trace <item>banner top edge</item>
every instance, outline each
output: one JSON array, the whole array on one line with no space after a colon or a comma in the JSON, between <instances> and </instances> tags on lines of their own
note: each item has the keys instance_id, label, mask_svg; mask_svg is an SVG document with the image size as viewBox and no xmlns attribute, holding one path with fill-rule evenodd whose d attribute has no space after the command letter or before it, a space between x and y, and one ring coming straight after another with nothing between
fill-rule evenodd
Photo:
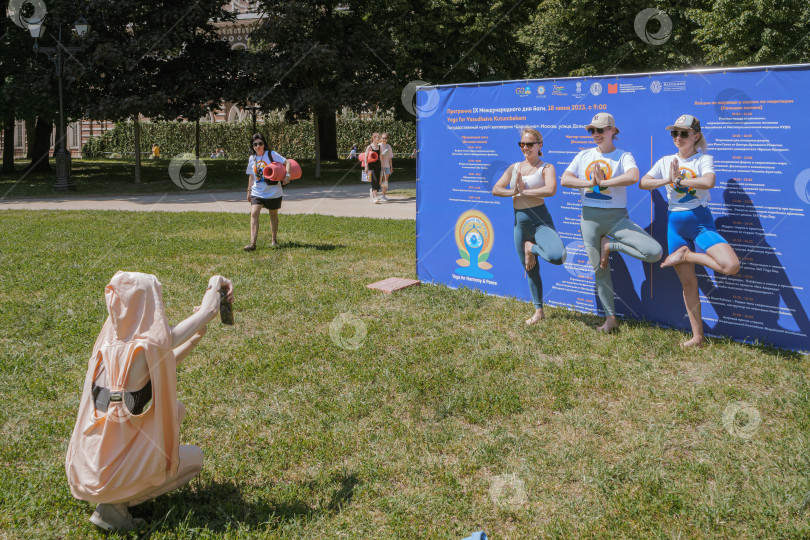
<instances>
[{"instance_id":1,"label":"banner top edge","mask_svg":"<svg viewBox=\"0 0 810 540\"><path fill-rule=\"evenodd\" d=\"M810 69L810 62L801 64L782 64L755 66L704 68L699 68L688 70L660 71L652 72L631 73L598 75L555 77L520 79L458 83L452 83L437 85L424 85L416 87L416 91L431 89L462 87L481 87L523 82L528 83L584 79L607 79L623 77L647 77L657 75L700 74L723 72L766 71L772 70L777 71L793 69Z\"/></svg>"}]
</instances>

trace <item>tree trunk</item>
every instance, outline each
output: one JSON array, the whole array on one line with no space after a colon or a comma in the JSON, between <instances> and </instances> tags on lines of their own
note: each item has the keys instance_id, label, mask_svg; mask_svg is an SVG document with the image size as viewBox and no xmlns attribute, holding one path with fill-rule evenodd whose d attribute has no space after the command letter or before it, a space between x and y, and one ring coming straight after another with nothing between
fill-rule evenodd
<instances>
[{"instance_id":1,"label":"tree trunk","mask_svg":"<svg viewBox=\"0 0 810 540\"><path fill-rule=\"evenodd\" d=\"M134 138L135 166L135 183L138 184L142 183L140 143L140 125L139 114L134 115L134 124L133 128Z\"/></svg>"},{"instance_id":2,"label":"tree trunk","mask_svg":"<svg viewBox=\"0 0 810 540\"><path fill-rule=\"evenodd\" d=\"M52 172L52 168L48 160L51 144L50 140L53 130L53 124L46 122L40 118L37 118L35 126L34 136L33 151L31 155L31 162L26 168L26 172Z\"/></svg>"},{"instance_id":3,"label":"tree trunk","mask_svg":"<svg viewBox=\"0 0 810 540\"><path fill-rule=\"evenodd\" d=\"M200 158L200 122L199 117L195 123L195 156L198 161Z\"/></svg>"},{"instance_id":4,"label":"tree trunk","mask_svg":"<svg viewBox=\"0 0 810 540\"><path fill-rule=\"evenodd\" d=\"M320 173L321 157L320 131L319 127L320 123L318 114L313 112L313 125L315 132L314 138L315 146L315 177L316 179L321 177Z\"/></svg>"},{"instance_id":5,"label":"tree trunk","mask_svg":"<svg viewBox=\"0 0 810 540\"><path fill-rule=\"evenodd\" d=\"M25 120L26 148L26 159L34 159L36 121L33 117Z\"/></svg>"},{"instance_id":6,"label":"tree trunk","mask_svg":"<svg viewBox=\"0 0 810 540\"><path fill-rule=\"evenodd\" d=\"M336 125L336 117L335 110L331 108L320 109L317 114L319 139L321 154L321 158L325 160L338 160Z\"/></svg>"},{"instance_id":7,"label":"tree trunk","mask_svg":"<svg viewBox=\"0 0 810 540\"><path fill-rule=\"evenodd\" d=\"M3 158L2 173L12 173L15 171L14 164L14 119L10 119L6 121L3 132Z\"/></svg>"}]
</instances>

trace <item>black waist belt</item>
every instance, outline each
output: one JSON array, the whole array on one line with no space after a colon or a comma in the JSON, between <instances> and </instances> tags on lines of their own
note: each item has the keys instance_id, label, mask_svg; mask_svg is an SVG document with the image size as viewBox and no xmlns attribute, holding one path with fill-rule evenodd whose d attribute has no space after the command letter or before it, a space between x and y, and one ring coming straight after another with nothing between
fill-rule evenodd
<instances>
[{"instance_id":1,"label":"black waist belt","mask_svg":"<svg viewBox=\"0 0 810 540\"><path fill-rule=\"evenodd\" d=\"M140 415L152 397L151 379L143 388L134 392L124 391L111 392L108 388L98 386L93 383L92 394L96 409L102 412L106 412L110 403L123 402L128 410L134 415Z\"/></svg>"}]
</instances>

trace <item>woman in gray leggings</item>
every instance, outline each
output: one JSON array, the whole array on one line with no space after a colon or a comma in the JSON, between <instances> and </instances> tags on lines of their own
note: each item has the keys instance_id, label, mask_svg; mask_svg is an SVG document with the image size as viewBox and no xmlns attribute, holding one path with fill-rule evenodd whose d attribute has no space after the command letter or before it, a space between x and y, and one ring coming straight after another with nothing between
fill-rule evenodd
<instances>
[{"instance_id":1,"label":"woman in gray leggings","mask_svg":"<svg viewBox=\"0 0 810 540\"><path fill-rule=\"evenodd\" d=\"M553 196L556 192L557 184L554 166L541 160L543 140L542 136L536 129L526 128L521 131L521 139L518 144L525 158L523 161L512 164L503 174L492 190L493 195L503 197L512 197L515 217L514 228L514 238L516 250L527 275L530 292L535 309L534 315L525 321L527 325L535 324L545 318L543 307L543 291L538 262L538 257L556 265L562 265L565 259L565 249L544 202L545 198Z\"/></svg>"},{"instance_id":2,"label":"woman in gray leggings","mask_svg":"<svg viewBox=\"0 0 810 540\"><path fill-rule=\"evenodd\" d=\"M598 113L586 127L598 147L581 151L567 168L561 178L561 186L580 189L582 203L581 232L589 260L595 271L596 291L606 315L605 323L597 329L605 333L617 330L613 290L609 266L609 252L618 251L646 262L655 262L661 258L663 247L630 219L627 210L626 187L639 181L639 171L631 154L615 147L613 141L618 132L613 116L608 113Z\"/></svg>"}]
</instances>

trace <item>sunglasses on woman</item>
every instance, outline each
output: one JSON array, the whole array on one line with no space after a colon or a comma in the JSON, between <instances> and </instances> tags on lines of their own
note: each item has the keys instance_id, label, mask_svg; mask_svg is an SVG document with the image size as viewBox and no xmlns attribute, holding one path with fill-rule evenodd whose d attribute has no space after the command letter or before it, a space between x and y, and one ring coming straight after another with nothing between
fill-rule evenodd
<instances>
[{"instance_id":1,"label":"sunglasses on woman","mask_svg":"<svg viewBox=\"0 0 810 540\"><path fill-rule=\"evenodd\" d=\"M263 142L258 142L258 141L253 143L253 147L265 146Z\"/></svg>"},{"instance_id":2,"label":"sunglasses on woman","mask_svg":"<svg viewBox=\"0 0 810 540\"><path fill-rule=\"evenodd\" d=\"M678 137L679 136L682 138L688 138L690 134L689 131L685 131L671 130L671 135L673 139Z\"/></svg>"},{"instance_id":3,"label":"sunglasses on woman","mask_svg":"<svg viewBox=\"0 0 810 540\"><path fill-rule=\"evenodd\" d=\"M539 144L539 142L518 142L518 146L521 148L527 147L530 148L534 145Z\"/></svg>"},{"instance_id":4,"label":"sunglasses on woman","mask_svg":"<svg viewBox=\"0 0 810 540\"><path fill-rule=\"evenodd\" d=\"M602 134L606 128L588 128L587 130L589 134L593 135L594 133L595 132L599 134Z\"/></svg>"}]
</instances>

